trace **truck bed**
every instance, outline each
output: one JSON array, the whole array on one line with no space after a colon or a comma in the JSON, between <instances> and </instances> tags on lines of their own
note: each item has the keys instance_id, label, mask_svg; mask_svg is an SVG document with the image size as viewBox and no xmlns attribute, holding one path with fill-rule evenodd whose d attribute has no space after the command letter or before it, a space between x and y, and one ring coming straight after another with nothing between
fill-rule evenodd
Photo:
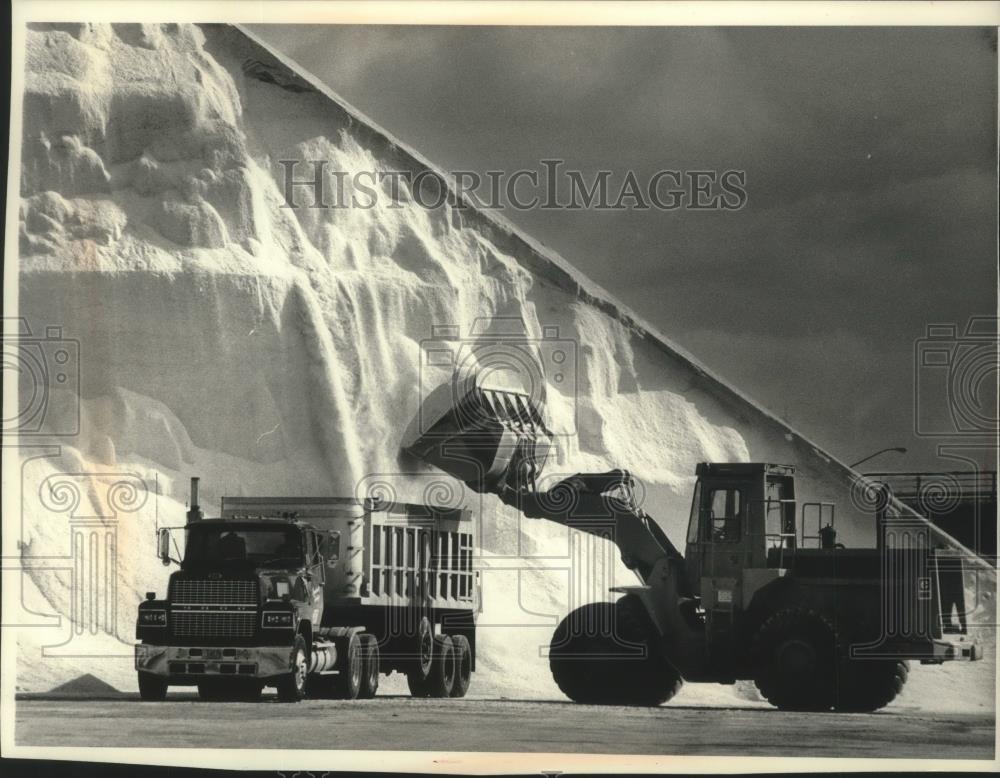
<instances>
[{"instance_id":1,"label":"truck bed","mask_svg":"<svg viewBox=\"0 0 1000 778\"><path fill-rule=\"evenodd\" d=\"M352 606L419 607L446 610L470 611L478 609L478 589L474 564L474 524L468 511L461 509L444 509L415 504L333 497L225 497L222 501L222 519L268 518L293 519L321 530L337 532L340 538L339 559L334 567L325 571L325 599L327 606Z\"/></svg>"}]
</instances>

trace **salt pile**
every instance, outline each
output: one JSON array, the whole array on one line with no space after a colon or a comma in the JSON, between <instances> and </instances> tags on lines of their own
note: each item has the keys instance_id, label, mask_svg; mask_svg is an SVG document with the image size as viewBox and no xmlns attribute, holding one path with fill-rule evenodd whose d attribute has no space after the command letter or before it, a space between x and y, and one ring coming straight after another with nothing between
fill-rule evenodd
<instances>
[{"instance_id":1,"label":"salt pile","mask_svg":"<svg viewBox=\"0 0 1000 778\"><path fill-rule=\"evenodd\" d=\"M476 691L513 697L559 697L541 651L560 616L586 600L609 597L607 586L634 581L611 547L542 522L523 520L492 498L473 494L399 455L403 435L417 415L421 396L443 379L423 359L439 325L453 325L463 337L516 319L534 339L556 332L572 356L572 380L547 386L549 422L561 441L550 475L627 466L643 482L646 508L682 548L696 461L785 461L798 467L800 499L836 501L841 540L858 545L873 540L871 515L851 505L848 473L842 466L681 352L566 263L492 215L450 206L426 211L403 186L396 200L383 191L374 208L285 208L283 161L299 161L297 178L308 178L312 161L325 160L330 171L423 171L432 167L304 72L232 26L49 24L28 29L20 211L20 312L35 337L79 344L79 374L52 384L38 441L59 449L23 449L14 467L20 493L14 511L25 573L19 579L19 689L42 690L89 671L121 689L135 689L130 655L136 605L147 591L164 592L167 573L154 556L154 527L182 523L189 475L202 476L202 500L211 515L221 495L363 495L375 487L416 503L447 487L451 503L471 506L482 522L484 607ZM970 677L969 696L992 696L993 662L913 673L913 686ZM689 687L682 699L745 702L726 687ZM74 576L91 584L74 600Z\"/></svg>"}]
</instances>

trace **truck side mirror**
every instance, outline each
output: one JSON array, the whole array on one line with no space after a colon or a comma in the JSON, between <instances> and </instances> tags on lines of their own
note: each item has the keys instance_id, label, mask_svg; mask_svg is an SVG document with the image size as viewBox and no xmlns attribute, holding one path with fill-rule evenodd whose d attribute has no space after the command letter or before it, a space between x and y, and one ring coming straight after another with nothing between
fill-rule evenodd
<instances>
[{"instance_id":1,"label":"truck side mirror","mask_svg":"<svg viewBox=\"0 0 1000 778\"><path fill-rule=\"evenodd\" d=\"M335 568L340 556L340 533L334 531L327 534L322 543L321 549L325 565L329 570Z\"/></svg>"},{"instance_id":2,"label":"truck side mirror","mask_svg":"<svg viewBox=\"0 0 1000 778\"><path fill-rule=\"evenodd\" d=\"M167 566L171 563L170 550L170 536L168 528L161 528L157 530L157 555L163 564Z\"/></svg>"}]
</instances>

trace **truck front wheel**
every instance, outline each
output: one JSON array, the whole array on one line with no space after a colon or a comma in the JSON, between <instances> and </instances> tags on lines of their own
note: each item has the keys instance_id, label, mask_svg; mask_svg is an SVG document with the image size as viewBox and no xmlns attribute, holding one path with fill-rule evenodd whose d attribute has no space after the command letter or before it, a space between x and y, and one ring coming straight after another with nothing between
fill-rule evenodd
<instances>
[{"instance_id":1,"label":"truck front wheel","mask_svg":"<svg viewBox=\"0 0 1000 778\"><path fill-rule=\"evenodd\" d=\"M141 701L165 701L168 687L167 680L163 677L148 673L138 672L138 687Z\"/></svg>"},{"instance_id":2,"label":"truck front wheel","mask_svg":"<svg viewBox=\"0 0 1000 778\"><path fill-rule=\"evenodd\" d=\"M283 702L297 702L303 699L306 693L306 686L309 669L309 659L307 646L302 635L297 635L292 648L290 659L290 672L281 678L277 685L278 699Z\"/></svg>"}]
</instances>

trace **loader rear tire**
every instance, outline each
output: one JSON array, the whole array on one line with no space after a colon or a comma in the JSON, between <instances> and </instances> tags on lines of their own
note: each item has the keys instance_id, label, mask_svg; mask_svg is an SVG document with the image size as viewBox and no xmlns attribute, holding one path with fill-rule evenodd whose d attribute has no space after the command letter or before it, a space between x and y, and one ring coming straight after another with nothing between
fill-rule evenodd
<instances>
[{"instance_id":1,"label":"loader rear tire","mask_svg":"<svg viewBox=\"0 0 1000 778\"><path fill-rule=\"evenodd\" d=\"M822 615L812 610L791 609L776 612L764 622L756 634L751 647L751 663L757 688L765 699L780 710L803 711L823 711L831 709L835 703L836 639L834 630Z\"/></svg>"},{"instance_id":2,"label":"loader rear tire","mask_svg":"<svg viewBox=\"0 0 1000 778\"><path fill-rule=\"evenodd\" d=\"M649 637L650 632L642 603L627 595L616 603L593 603L574 610L558 626L551 641L549 660L553 678L565 695L575 702L604 705L657 706L671 699L681 688L683 681L677 670L657 655Z\"/></svg>"},{"instance_id":3,"label":"loader rear tire","mask_svg":"<svg viewBox=\"0 0 1000 778\"><path fill-rule=\"evenodd\" d=\"M888 705L902 692L908 677L909 665L905 660L871 660L857 659L843 663L838 679L836 710L847 712L872 712Z\"/></svg>"}]
</instances>

